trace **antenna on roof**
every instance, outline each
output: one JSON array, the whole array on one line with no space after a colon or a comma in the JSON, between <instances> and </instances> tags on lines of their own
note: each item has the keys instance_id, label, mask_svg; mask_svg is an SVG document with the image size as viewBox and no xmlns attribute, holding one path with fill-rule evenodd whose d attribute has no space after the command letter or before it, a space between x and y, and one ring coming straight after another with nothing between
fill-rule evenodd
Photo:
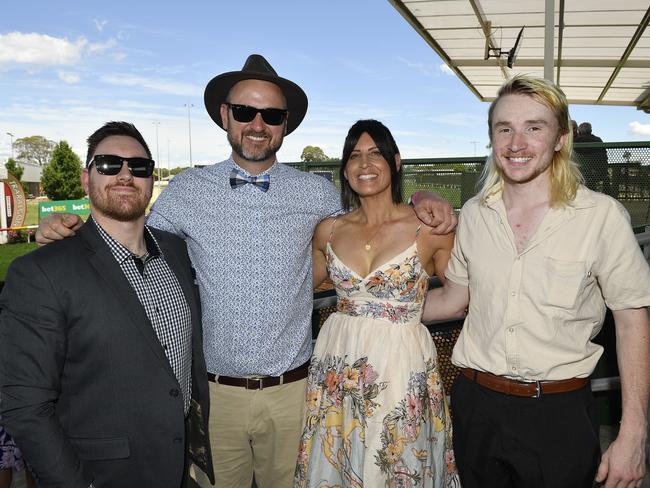
<instances>
[{"instance_id":1,"label":"antenna on roof","mask_svg":"<svg viewBox=\"0 0 650 488\"><path fill-rule=\"evenodd\" d=\"M520 30L514 45L513 48L508 51L507 64L508 68L512 68L516 57L521 46L521 42L525 26Z\"/></svg>"},{"instance_id":2,"label":"antenna on roof","mask_svg":"<svg viewBox=\"0 0 650 488\"><path fill-rule=\"evenodd\" d=\"M518 33L514 46L509 50L503 50L500 48L494 48L490 47L490 36L486 34L486 40L484 54L484 59L507 57L507 67L512 68L516 59L519 50L521 46L521 43L525 26L523 26ZM488 29L492 26L488 23Z\"/></svg>"}]
</instances>

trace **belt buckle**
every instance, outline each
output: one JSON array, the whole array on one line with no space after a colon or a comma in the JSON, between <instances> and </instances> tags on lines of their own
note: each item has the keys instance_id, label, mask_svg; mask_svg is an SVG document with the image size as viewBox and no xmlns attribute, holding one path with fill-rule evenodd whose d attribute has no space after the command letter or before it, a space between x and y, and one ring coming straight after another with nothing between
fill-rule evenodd
<instances>
[{"instance_id":1,"label":"belt buckle","mask_svg":"<svg viewBox=\"0 0 650 488\"><path fill-rule=\"evenodd\" d=\"M532 398L540 398L542 392L541 388L541 384L540 381L535 381L536 392L532 396Z\"/></svg>"},{"instance_id":2,"label":"belt buckle","mask_svg":"<svg viewBox=\"0 0 650 488\"><path fill-rule=\"evenodd\" d=\"M263 378L251 378L247 377L245 378L246 382L246 389L250 389L263 390ZM251 381L253 382L257 382L257 384L254 388L249 386Z\"/></svg>"}]
</instances>

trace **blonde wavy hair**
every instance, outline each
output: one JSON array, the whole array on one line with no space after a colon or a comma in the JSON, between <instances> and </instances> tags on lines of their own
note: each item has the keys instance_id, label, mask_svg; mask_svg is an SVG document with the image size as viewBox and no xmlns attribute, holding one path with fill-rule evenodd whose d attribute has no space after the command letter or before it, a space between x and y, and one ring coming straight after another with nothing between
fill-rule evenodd
<instances>
[{"instance_id":1,"label":"blonde wavy hair","mask_svg":"<svg viewBox=\"0 0 650 488\"><path fill-rule=\"evenodd\" d=\"M584 180L577 165L571 158L573 137L566 96L555 84L543 79L522 75L518 75L507 81L500 89L496 98L490 105L488 117L488 127L490 139L492 143L492 130L493 114L496 106L500 99L508 95L525 95L550 108L555 115L559 126L559 134L567 136L565 143L559 150L555 151L551 166L551 186L550 205L554 207L568 204L575 198L578 187ZM481 188L479 195L481 202L485 203L488 197L502 190L504 182L502 169L494 162L494 153L487 158L480 180Z\"/></svg>"}]
</instances>

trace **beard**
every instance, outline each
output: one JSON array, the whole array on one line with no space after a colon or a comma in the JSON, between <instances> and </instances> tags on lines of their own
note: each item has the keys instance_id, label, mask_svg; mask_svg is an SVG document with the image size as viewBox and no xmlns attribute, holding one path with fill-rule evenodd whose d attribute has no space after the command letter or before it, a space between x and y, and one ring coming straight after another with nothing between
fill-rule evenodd
<instances>
[{"instance_id":1,"label":"beard","mask_svg":"<svg viewBox=\"0 0 650 488\"><path fill-rule=\"evenodd\" d=\"M271 135L266 132L247 131L241 133L240 140L236 140L229 130L227 136L229 142L234 152L242 159L251 162L263 162L273 158L282 145L283 139L282 136L274 143ZM268 143L265 147L257 149L245 148L243 142L248 135L250 135L267 138Z\"/></svg>"},{"instance_id":2,"label":"beard","mask_svg":"<svg viewBox=\"0 0 650 488\"><path fill-rule=\"evenodd\" d=\"M104 216L120 222L132 222L144 216L148 204L152 195L153 181L148 189L143 192L140 188L132 184L116 184L106 185L103 189L98 187L91 178L88 190L88 195L94 211L100 212ZM129 194L116 194L110 190L116 186L126 186L134 189L137 193Z\"/></svg>"}]
</instances>

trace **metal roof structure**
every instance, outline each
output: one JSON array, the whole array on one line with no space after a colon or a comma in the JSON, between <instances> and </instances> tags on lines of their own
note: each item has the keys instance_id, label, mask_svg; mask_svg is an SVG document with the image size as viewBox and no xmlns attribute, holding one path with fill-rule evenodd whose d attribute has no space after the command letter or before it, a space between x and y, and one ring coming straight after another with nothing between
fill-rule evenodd
<instances>
[{"instance_id":1,"label":"metal roof structure","mask_svg":"<svg viewBox=\"0 0 650 488\"><path fill-rule=\"evenodd\" d=\"M504 81L519 72L554 80L563 90L571 103L605 105L630 105L650 113L650 32L646 29L650 20L650 1L644 0L388 0L481 101L492 101ZM517 44L517 38L523 27L523 33ZM508 67L509 54L512 68Z\"/></svg>"}]
</instances>

